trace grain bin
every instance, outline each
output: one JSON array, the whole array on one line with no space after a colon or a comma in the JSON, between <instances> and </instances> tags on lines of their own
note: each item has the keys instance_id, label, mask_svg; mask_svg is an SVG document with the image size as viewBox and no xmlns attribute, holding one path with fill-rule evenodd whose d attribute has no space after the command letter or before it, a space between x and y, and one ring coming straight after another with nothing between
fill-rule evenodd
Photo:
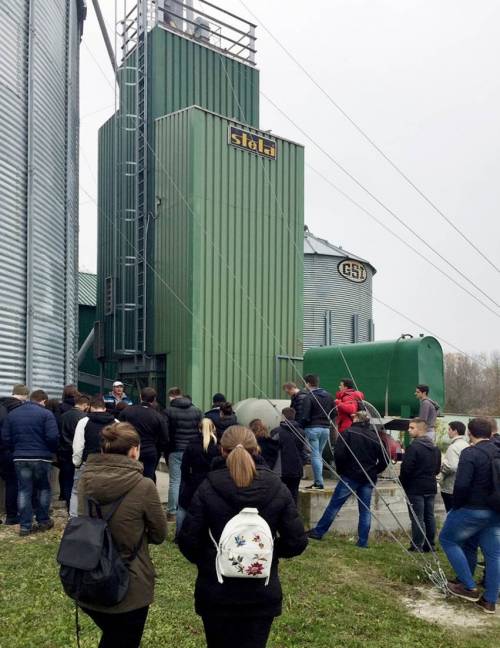
<instances>
[{"instance_id":1,"label":"grain bin","mask_svg":"<svg viewBox=\"0 0 500 648\"><path fill-rule=\"evenodd\" d=\"M372 278L376 271L369 262L312 234L306 227L304 233L304 350L314 347L370 341L374 339L374 328L372 316Z\"/></svg>"},{"instance_id":2,"label":"grain bin","mask_svg":"<svg viewBox=\"0 0 500 648\"><path fill-rule=\"evenodd\" d=\"M74 381L76 372L77 316L78 168L78 81L79 47L85 10L84 0L4 0L0 5L0 23L2 30L0 41L0 198L0 355L0 394L9 393L13 383L23 382L32 388L43 388L53 395L58 394L64 384Z\"/></svg>"}]
</instances>

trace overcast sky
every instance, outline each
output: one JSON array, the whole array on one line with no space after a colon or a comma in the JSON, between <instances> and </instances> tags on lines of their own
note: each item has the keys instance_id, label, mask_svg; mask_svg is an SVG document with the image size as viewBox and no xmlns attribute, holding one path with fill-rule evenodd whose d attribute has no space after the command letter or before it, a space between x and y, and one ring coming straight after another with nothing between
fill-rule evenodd
<instances>
[{"instance_id":1,"label":"overcast sky","mask_svg":"<svg viewBox=\"0 0 500 648\"><path fill-rule=\"evenodd\" d=\"M244 0L258 19L305 67L318 83L479 249L499 267L500 215L500 42L498 38L500 3L496 0L352 0L318 0L313 3L272 0ZM500 349L498 338L500 310L478 288L500 304L500 275L476 252L409 186L334 107L286 55L263 28L257 28L257 58L263 92L305 132L299 130L262 96L261 101L261 127L306 145L305 220L312 233L369 260L378 270L374 282L376 339L391 339L402 333L433 332L450 351L446 341L469 353ZM80 269L96 270L97 130L114 111L114 88L112 72L90 1L81 51ZM316 175L314 168L478 297L498 315L491 313ZM429 250L347 176L305 136L304 132L357 178L359 182L477 285L476 289ZM246 18L253 19L238 0L217 0L218 4ZM100 1L111 32L114 24L114 0ZM382 301L419 323L412 324L383 305Z\"/></svg>"}]
</instances>

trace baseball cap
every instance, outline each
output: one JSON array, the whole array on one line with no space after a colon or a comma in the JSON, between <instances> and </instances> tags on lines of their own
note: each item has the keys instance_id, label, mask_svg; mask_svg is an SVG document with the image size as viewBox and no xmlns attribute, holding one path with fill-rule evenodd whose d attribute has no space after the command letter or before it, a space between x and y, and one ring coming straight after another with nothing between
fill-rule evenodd
<instances>
[{"instance_id":1,"label":"baseball cap","mask_svg":"<svg viewBox=\"0 0 500 648\"><path fill-rule=\"evenodd\" d=\"M112 386L115 387L120 386L124 386L123 382L119 381L115 381Z\"/></svg>"},{"instance_id":2,"label":"baseball cap","mask_svg":"<svg viewBox=\"0 0 500 648\"><path fill-rule=\"evenodd\" d=\"M12 391L12 395L17 396L29 396L29 390L27 386L23 384L17 384L13 386Z\"/></svg>"}]
</instances>

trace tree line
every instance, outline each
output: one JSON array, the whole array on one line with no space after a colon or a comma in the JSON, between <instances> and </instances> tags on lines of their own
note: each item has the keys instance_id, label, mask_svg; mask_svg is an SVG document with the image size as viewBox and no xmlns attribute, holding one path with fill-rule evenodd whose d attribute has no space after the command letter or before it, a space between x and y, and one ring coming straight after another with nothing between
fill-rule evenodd
<instances>
[{"instance_id":1,"label":"tree line","mask_svg":"<svg viewBox=\"0 0 500 648\"><path fill-rule=\"evenodd\" d=\"M445 354L445 389L446 395L444 412L457 413L469 415L483 415L500 416L500 352L496 351L489 354L480 354L472 356L465 356L459 353L451 353Z\"/></svg>"}]
</instances>

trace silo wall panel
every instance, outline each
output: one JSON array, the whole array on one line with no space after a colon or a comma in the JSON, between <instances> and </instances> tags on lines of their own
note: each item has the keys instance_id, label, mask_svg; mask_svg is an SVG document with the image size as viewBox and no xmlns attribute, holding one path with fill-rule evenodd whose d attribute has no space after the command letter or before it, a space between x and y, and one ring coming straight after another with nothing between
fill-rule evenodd
<instances>
[{"instance_id":1,"label":"silo wall panel","mask_svg":"<svg viewBox=\"0 0 500 648\"><path fill-rule=\"evenodd\" d=\"M373 271L369 265L365 264L368 279L363 283L357 283L350 281L339 274L337 265L345 258L324 255L306 254L304 260L305 281L304 286L304 349L325 345L325 312L330 310L332 314L331 325L331 344L345 344L353 342L353 315L357 314L359 318L359 342L367 342L370 338L370 321L372 317L372 283Z\"/></svg>"},{"instance_id":2,"label":"silo wall panel","mask_svg":"<svg viewBox=\"0 0 500 648\"><path fill-rule=\"evenodd\" d=\"M10 2L0 4L0 23L3 27L0 43L0 135L0 229L2 233L0 237L0 355L1 359L0 380L0 395L8 394L13 384L24 379L25 368L26 304L26 196L27 174L27 118L28 96L27 76L28 32L28 3Z\"/></svg>"},{"instance_id":3,"label":"silo wall panel","mask_svg":"<svg viewBox=\"0 0 500 648\"><path fill-rule=\"evenodd\" d=\"M170 386L176 384L187 390L192 380L191 368L193 325L193 272L193 230L194 224L192 216L192 158L193 152L190 141L193 117L191 111L183 111L172 117L158 120L155 125L157 158L155 178L156 182L157 209L155 223L155 253L153 265L154 283L154 354L166 354L167 378Z\"/></svg>"},{"instance_id":4,"label":"silo wall panel","mask_svg":"<svg viewBox=\"0 0 500 648\"><path fill-rule=\"evenodd\" d=\"M116 220L114 204L116 175L115 167L117 163L115 154L116 116L112 116L99 130L98 137L98 227L97 272L97 319L103 323L102 337L102 348L110 359L113 346L113 335L114 315L106 314L104 301L105 293L105 281L107 277L113 277L113 290L116 286L114 274L114 261L117 254L114 242L119 240L121 230Z\"/></svg>"},{"instance_id":5,"label":"silo wall panel","mask_svg":"<svg viewBox=\"0 0 500 648\"><path fill-rule=\"evenodd\" d=\"M182 253L177 246L170 250L172 266L180 265L190 300L189 316L191 341L188 350L188 363L178 376L172 373L167 355L167 378L171 383L185 381L183 385L200 405L207 405L213 392L222 391L235 401L250 396L272 395L274 360L276 355L302 355L303 295L303 147L277 138L277 160L265 159L249 151L240 150L228 144L228 120L200 109L190 109L157 121L157 149L162 160L175 149L178 168L187 168L190 181L184 191L179 192L172 180L167 179L167 193L160 192L161 200L179 214L185 239ZM188 129L188 142L183 138L183 150L178 151L172 143L178 131ZM157 341L168 354L176 354L175 349L163 343L163 333L158 331ZM167 220L163 213L156 221L156 232L158 237ZM180 301L168 298L169 308L180 309ZM170 122L170 136L163 137L166 122ZM157 293L156 310L160 300Z\"/></svg>"},{"instance_id":6,"label":"silo wall panel","mask_svg":"<svg viewBox=\"0 0 500 648\"><path fill-rule=\"evenodd\" d=\"M259 72L256 68L225 56L190 39L171 32L157 26L150 35L151 54L150 58L152 119L195 105L257 127L259 123Z\"/></svg>"},{"instance_id":7,"label":"silo wall panel","mask_svg":"<svg viewBox=\"0 0 500 648\"><path fill-rule=\"evenodd\" d=\"M64 0L53 0L49 2L34 2L33 75L33 126L32 131L33 175L31 219L32 253L32 300L28 307L28 317L32 317L32 331L26 344L31 355L32 375L26 377L32 386L42 385L51 393L59 393L66 379L66 328L76 326L75 313L71 322L67 320L67 299L75 300L76 291L76 275L66 273L67 236L66 201L66 158L67 146L75 146L67 138L66 104L67 100L67 12L69 3ZM76 18L71 28L77 29Z\"/></svg>"}]
</instances>

